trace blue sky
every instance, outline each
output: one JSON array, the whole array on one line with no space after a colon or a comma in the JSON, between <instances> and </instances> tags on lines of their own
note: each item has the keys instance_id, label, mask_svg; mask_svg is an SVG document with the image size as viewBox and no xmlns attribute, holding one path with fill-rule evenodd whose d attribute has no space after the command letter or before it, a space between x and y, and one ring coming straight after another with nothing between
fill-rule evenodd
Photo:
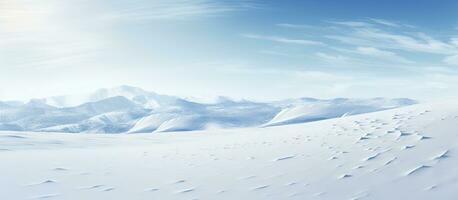
<instances>
[{"instance_id":1,"label":"blue sky","mask_svg":"<svg viewBox=\"0 0 458 200\"><path fill-rule=\"evenodd\" d=\"M85 92L98 88L127 84L166 94L207 98L220 95L257 100L267 100L306 96L322 98L347 97L408 97L423 100L458 97L458 2L450 0L434 1L419 0L349 1L310 0L306 1L265 1L243 0L224 1L208 0L99 0L95 1L83 0L0 0L0 95L0 99L22 99L60 94Z\"/></svg>"}]
</instances>

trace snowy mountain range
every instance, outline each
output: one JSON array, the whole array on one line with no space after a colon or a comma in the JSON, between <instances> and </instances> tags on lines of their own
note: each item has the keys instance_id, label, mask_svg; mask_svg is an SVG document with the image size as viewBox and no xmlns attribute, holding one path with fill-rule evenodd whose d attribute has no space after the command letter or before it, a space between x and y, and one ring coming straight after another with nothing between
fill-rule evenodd
<instances>
[{"instance_id":1,"label":"snowy mountain range","mask_svg":"<svg viewBox=\"0 0 458 200\"><path fill-rule=\"evenodd\" d=\"M0 130L7 131L65 132L74 133L139 133L185 131L219 128L228 128L266 126L274 126L314 121L389 109L415 104L414 100L402 98L396 99L375 98L371 99L347 99L343 98L324 100L309 98L290 99L272 102L256 102L244 100L237 101L226 98L219 98L217 102L211 103L200 103L173 96L161 95L138 88L129 86L122 86L114 88L97 90L93 93L81 95L58 96L40 99L33 99L26 103L16 101L0 102Z\"/></svg>"}]
</instances>

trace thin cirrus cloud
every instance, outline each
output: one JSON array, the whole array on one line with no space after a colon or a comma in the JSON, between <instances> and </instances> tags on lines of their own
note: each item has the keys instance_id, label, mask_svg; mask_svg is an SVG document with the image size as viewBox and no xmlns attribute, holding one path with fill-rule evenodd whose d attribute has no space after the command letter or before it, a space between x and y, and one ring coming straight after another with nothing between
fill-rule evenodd
<instances>
[{"instance_id":1,"label":"thin cirrus cloud","mask_svg":"<svg viewBox=\"0 0 458 200\"><path fill-rule=\"evenodd\" d=\"M397 24L386 21L377 20L374 23L386 25L396 28L396 32L391 31L375 26L347 27L350 31L340 35L327 35L326 37L348 45L356 45L370 47L363 49L359 48L357 51L368 55L377 56L384 59L398 62L408 64L414 63L392 52L388 52L388 49L402 51L412 55L423 54L430 56L443 56L442 63L448 65L458 65L458 43L456 38L450 37L447 39L439 39L433 36L417 30L415 27L409 25ZM403 27L407 27L410 31L405 31ZM384 52L377 51L381 49L385 49Z\"/></svg>"},{"instance_id":2,"label":"thin cirrus cloud","mask_svg":"<svg viewBox=\"0 0 458 200\"><path fill-rule=\"evenodd\" d=\"M159 0L155 1L143 0L137 0L137 1L115 4L108 12L102 15L102 18L106 19L121 20L154 20L177 19L183 20L209 16L217 16L232 12L261 8L261 5L250 0L219 1L215 0Z\"/></svg>"},{"instance_id":3,"label":"thin cirrus cloud","mask_svg":"<svg viewBox=\"0 0 458 200\"><path fill-rule=\"evenodd\" d=\"M403 27L415 28L414 27L414 26L408 24L398 23L400 22L395 22L387 20L375 18L369 18L370 21L377 23L381 25L383 25L396 28Z\"/></svg>"},{"instance_id":4,"label":"thin cirrus cloud","mask_svg":"<svg viewBox=\"0 0 458 200\"><path fill-rule=\"evenodd\" d=\"M278 25L276 26L287 28L302 29L314 29L318 27L316 27L311 25L297 24L284 23L280 23L275 25Z\"/></svg>"},{"instance_id":5,"label":"thin cirrus cloud","mask_svg":"<svg viewBox=\"0 0 458 200\"><path fill-rule=\"evenodd\" d=\"M321 49L314 49L315 53L315 58L321 60L328 62L344 62L349 64L368 65L375 65L382 66L388 63L400 64L394 66L403 66L414 65L426 66L433 62L441 62L446 65L457 65L458 47L458 38L451 36L447 38L435 36L433 33L424 33L421 28L404 23L382 19L374 18L368 18L363 20L343 21L325 21L318 25L295 24L287 23L276 24L277 27L283 28L287 28L298 33L304 29L312 29L322 31L311 41L299 38L291 39L285 36L243 35L249 38L267 40L286 43L311 44L319 44ZM426 57L419 54L425 54L427 58L420 62L409 59L406 57ZM435 61L431 59L438 56L443 58ZM323 48L328 49L323 52ZM355 59L359 57L364 59ZM375 61L367 60L371 59Z\"/></svg>"},{"instance_id":6,"label":"thin cirrus cloud","mask_svg":"<svg viewBox=\"0 0 458 200\"><path fill-rule=\"evenodd\" d=\"M370 46L380 48L394 49L412 52L418 52L438 54L453 54L458 52L457 47L445 41L440 40L421 32L405 33L401 30L396 31L396 33L391 32L378 27L366 26L351 26L346 33L338 35L327 35L326 37L343 43L364 46Z\"/></svg>"},{"instance_id":7,"label":"thin cirrus cloud","mask_svg":"<svg viewBox=\"0 0 458 200\"><path fill-rule=\"evenodd\" d=\"M320 59L327 62L331 63L342 64L350 63L351 62L351 58L349 57L337 54L336 55L327 53L320 52L316 52L318 53L315 53L315 56Z\"/></svg>"},{"instance_id":8,"label":"thin cirrus cloud","mask_svg":"<svg viewBox=\"0 0 458 200\"><path fill-rule=\"evenodd\" d=\"M357 21L328 21L328 23L337 25L341 25L351 27L370 27L374 25L372 24L367 22Z\"/></svg>"},{"instance_id":9,"label":"thin cirrus cloud","mask_svg":"<svg viewBox=\"0 0 458 200\"><path fill-rule=\"evenodd\" d=\"M396 23L386 20L380 19L370 18L371 21L384 25L394 27L400 27L400 24Z\"/></svg>"},{"instance_id":10,"label":"thin cirrus cloud","mask_svg":"<svg viewBox=\"0 0 458 200\"><path fill-rule=\"evenodd\" d=\"M378 49L373 47L357 47L356 50L357 53L364 55L370 56L381 59L387 61L397 62L402 63L411 64L415 62L410 60L409 60L401 56L400 56L393 52L385 50Z\"/></svg>"},{"instance_id":11,"label":"thin cirrus cloud","mask_svg":"<svg viewBox=\"0 0 458 200\"><path fill-rule=\"evenodd\" d=\"M263 40L274 42L290 44L305 45L309 46L312 45L324 45L324 43L317 41L301 39L296 39L284 37L276 36L261 35L253 34L242 34L243 37L252 39Z\"/></svg>"}]
</instances>

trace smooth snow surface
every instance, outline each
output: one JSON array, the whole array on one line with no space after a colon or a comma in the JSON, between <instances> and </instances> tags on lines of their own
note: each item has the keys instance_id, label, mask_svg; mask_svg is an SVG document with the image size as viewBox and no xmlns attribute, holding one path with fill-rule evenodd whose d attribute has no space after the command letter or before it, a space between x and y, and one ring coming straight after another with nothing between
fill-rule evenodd
<instances>
[{"instance_id":1,"label":"smooth snow surface","mask_svg":"<svg viewBox=\"0 0 458 200\"><path fill-rule=\"evenodd\" d=\"M171 199L187 200L198 199L248 199L252 200L327 199L331 200L344 199L426 199L454 200L458 195L458 102L445 102L436 104L417 105L391 110L308 123L273 127L196 131L183 133L133 134L114 135L0 132L0 199L10 200L33 199L93 200L108 199L112 200Z\"/></svg>"}]
</instances>

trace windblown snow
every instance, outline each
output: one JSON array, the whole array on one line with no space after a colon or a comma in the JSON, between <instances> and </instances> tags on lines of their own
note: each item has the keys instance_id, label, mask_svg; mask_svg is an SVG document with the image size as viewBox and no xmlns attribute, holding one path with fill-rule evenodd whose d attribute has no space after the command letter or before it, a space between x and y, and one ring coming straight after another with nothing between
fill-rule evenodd
<instances>
[{"instance_id":1,"label":"windblown snow","mask_svg":"<svg viewBox=\"0 0 458 200\"><path fill-rule=\"evenodd\" d=\"M130 86L121 86L110 89L100 89L93 93L84 95L73 95L34 99L27 103L15 102L0 102L0 130L11 131L56 132L79 133L136 133L186 131L220 128L232 128L266 126L272 126L313 121L339 117L343 115L351 115L395 108L415 104L415 101L408 99L386 99L382 98L366 99L343 99L321 100L308 98L296 99L291 99L275 102L256 102L244 100L236 101L221 97L216 103L200 103L173 96L161 95Z\"/></svg>"},{"instance_id":2,"label":"windblown snow","mask_svg":"<svg viewBox=\"0 0 458 200\"><path fill-rule=\"evenodd\" d=\"M176 133L138 134L123 134L119 135L12 132L0 132L0 199L61 199L65 200L94 199L122 200L127 199L175 199L179 200L200 199L286 199L372 199L431 199L452 200L458 196L458 133L458 103L454 101L431 104L422 104L377 112L284 126L207 130ZM126 118L135 118L134 115L121 114L125 110L113 109L112 105L125 104L134 109L138 106L122 98L117 98L101 109L87 105L71 109L85 110L97 113L97 117L91 117L88 123L97 128L106 121L122 121ZM171 130L188 129L183 126L176 127L161 123L165 119L175 119L177 124L199 124L200 118L192 115L178 118L172 113L166 116L149 116L138 121L145 124L136 128ZM284 122L296 116L303 116L294 107L276 115L276 122ZM316 114L325 112L319 107L309 112ZM78 114L74 116L65 116L65 120L82 117ZM65 128L82 128L76 125ZM306 121L310 118L299 117ZM104 114L106 110L112 114Z\"/></svg>"}]
</instances>

